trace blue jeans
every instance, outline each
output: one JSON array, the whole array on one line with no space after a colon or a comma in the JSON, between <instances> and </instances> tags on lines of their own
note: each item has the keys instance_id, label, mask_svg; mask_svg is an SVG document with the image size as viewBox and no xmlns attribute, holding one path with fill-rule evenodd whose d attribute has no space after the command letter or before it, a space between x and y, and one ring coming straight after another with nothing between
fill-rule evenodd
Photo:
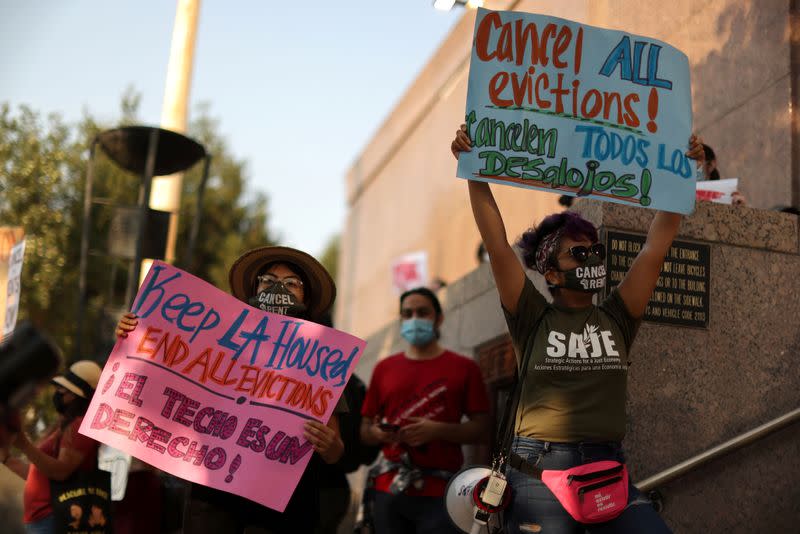
<instances>
[{"instance_id":1,"label":"blue jeans","mask_svg":"<svg viewBox=\"0 0 800 534\"><path fill-rule=\"evenodd\" d=\"M507 476L513 490L513 502L504 514L508 534L524 534L538 532L545 534L632 534L636 533L649 534L671 533L670 530L646 498L630 482L628 504L621 515L606 523L594 524L582 524L577 522L563 508L550 490L541 481L510 467ZM516 436L512 448L517 454L532 464L538 463L539 468L561 470L600 460L612 460L625 463L621 444L617 442L597 443L552 443Z\"/></svg>"},{"instance_id":2,"label":"blue jeans","mask_svg":"<svg viewBox=\"0 0 800 534\"><path fill-rule=\"evenodd\" d=\"M396 495L376 490L374 498L373 511L373 522L376 534L437 534L458 533L447 515L443 497L409 496L403 493Z\"/></svg>"},{"instance_id":3,"label":"blue jeans","mask_svg":"<svg viewBox=\"0 0 800 534\"><path fill-rule=\"evenodd\" d=\"M52 514L41 519L31 523L24 524L24 529L27 534L56 534L56 527L55 516Z\"/></svg>"}]
</instances>

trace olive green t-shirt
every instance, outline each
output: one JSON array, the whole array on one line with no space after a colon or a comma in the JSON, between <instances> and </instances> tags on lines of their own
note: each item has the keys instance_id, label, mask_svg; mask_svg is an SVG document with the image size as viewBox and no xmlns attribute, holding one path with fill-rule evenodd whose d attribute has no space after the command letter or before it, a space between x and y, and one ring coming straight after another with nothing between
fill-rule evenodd
<instances>
[{"instance_id":1,"label":"olive green t-shirt","mask_svg":"<svg viewBox=\"0 0 800 534\"><path fill-rule=\"evenodd\" d=\"M552 442L619 441L624 437L628 353L640 322L631 317L616 289L599 305L580 309L564 308L548 303L536 289L530 279L526 279L515 316L504 310L520 370L522 357L530 358L516 420L516 430L519 435Z\"/></svg>"}]
</instances>

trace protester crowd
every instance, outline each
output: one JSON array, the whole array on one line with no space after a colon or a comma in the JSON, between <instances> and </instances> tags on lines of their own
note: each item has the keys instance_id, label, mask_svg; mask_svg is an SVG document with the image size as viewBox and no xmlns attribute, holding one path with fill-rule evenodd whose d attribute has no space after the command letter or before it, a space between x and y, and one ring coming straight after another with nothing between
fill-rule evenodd
<instances>
[{"instance_id":1,"label":"protester crowd","mask_svg":"<svg viewBox=\"0 0 800 534\"><path fill-rule=\"evenodd\" d=\"M367 387L353 374L327 425L309 419L304 434L315 452L284 512L278 512L237 495L192 482L186 491L180 528L187 532L231 533L256 532L334 532L352 504L346 475L362 465L373 464L369 470L361 529L379 534L457 532L443 505L448 482L463 465L462 445L488 443L490 405L479 367L471 358L451 352L439 342L445 317L436 293L424 286L404 292L398 301L400 332L406 343L406 349L379 361ZM591 450L591 459L624 462L621 441L625 427L625 364L604 371L583 372L567 382L561 372L530 370L525 359L538 363L544 353L566 347L552 333L583 332L586 324L601 325L604 355L625 361L664 258L680 223L679 215L659 211L653 222L644 248L621 284L599 305L592 300L605 278L589 267L601 264L605 254L593 224L568 211L550 216L520 238L521 261L507 239L502 219L487 183L467 182L475 219L489 260L523 374L519 412L514 423L516 436L506 476L516 492L505 515L508 532L525 532L530 524L571 531L581 528L542 482L530 474L536 465L567 469L587 463L586 450ZM97 469L97 442L77 432L100 376L100 368L91 361L75 362L64 376L55 377L53 403L61 418L40 443L34 446L22 431L10 442L30 463L9 454L9 447L0 448L1 463L25 480L24 517L28 533L59 532L51 502L52 484ZM336 295L334 280L317 260L300 250L270 245L246 252L232 264L228 277L232 296L262 310L330 325L330 310ZM118 504L117 531L137 531L160 510L160 484L151 476L132 475L128 500ZM615 532L669 531L650 504L629 484L626 511L611 521ZM73 528L100 528L98 521L108 522L99 506L87 511L73 504L68 521ZM548 283L552 304L538 292L525 273L525 268L538 271ZM129 312L120 319L115 335L123 339L137 328L139 317ZM472 148L463 126L451 144L454 157ZM693 136L687 155L703 161L703 145Z\"/></svg>"},{"instance_id":2,"label":"protester crowd","mask_svg":"<svg viewBox=\"0 0 800 534\"><path fill-rule=\"evenodd\" d=\"M360 507L359 532L381 534L425 534L459 532L444 506L449 483L464 466L464 445L507 446L482 462L498 461L500 493L506 482L512 491L501 518L506 533L555 532L661 533L670 531L645 495L641 494L627 475L624 446L628 356L668 252L681 222L681 214L656 211L644 244L621 282L602 299L597 296L605 287L605 249L593 224L570 210L550 214L512 243L488 182L469 180L465 185L481 241L475 256L479 263L489 263L516 357L518 379L505 429L511 438L506 445L493 424L494 412L480 368L472 358L451 351L440 341L446 318L436 291L445 281L407 290L399 296L397 320L405 348L378 361L367 383L352 373L327 423L311 418L304 423L303 434L314 453L282 513L239 495L196 482L185 483L134 459L128 475L126 496L116 503L58 506L60 495L70 495L63 483L98 476L98 442L78 432L102 371L95 361L78 361L52 380L55 390L51 401L59 419L35 445L22 429L0 429L0 463L24 480L24 520L26 532L40 534L70 531L127 533L165 531L218 534L269 533L335 533L349 512ZM253 308L332 327L331 310L337 296L334 280L321 263L304 251L282 246L265 246L245 252L231 263L228 279L230 295ZM578 490L598 483L607 485L616 507L599 523L580 508ZM694 134L687 140L686 151L705 180L721 179L715 151ZM141 328L139 316L130 311L121 317L113 335L123 339ZM473 142L462 124L449 145L455 159L472 150ZM366 478L362 502L353 502L347 475L358 472ZM544 279L548 291L539 292L531 276ZM745 206L745 197L736 191L732 203ZM604 365L585 366L590 354ZM574 198L566 195L560 202L568 209ZM269 491L269 474L264 475L265 491Z\"/></svg>"}]
</instances>

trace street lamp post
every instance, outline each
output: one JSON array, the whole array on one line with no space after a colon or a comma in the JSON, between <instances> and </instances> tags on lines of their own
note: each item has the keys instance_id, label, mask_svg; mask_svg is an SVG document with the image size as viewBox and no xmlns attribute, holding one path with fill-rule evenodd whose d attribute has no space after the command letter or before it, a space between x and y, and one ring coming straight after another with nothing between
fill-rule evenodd
<instances>
[{"instance_id":1,"label":"street lamp post","mask_svg":"<svg viewBox=\"0 0 800 534\"><path fill-rule=\"evenodd\" d=\"M172 38L162 111L161 122L162 128L183 134L187 132L187 119L198 23L201 0L178 0ZM170 212L169 226L164 257L169 264L174 262L177 237L178 221L181 201L183 173L179 172L174 174L154 177L151 191L148 194L150 208Z\"/></svg>"},{"instance_id":2,"label":"street lamp post","mask_svg":"<svg viewBox=\"0 0 800 534\"><path fill-rule=\"evenodd\" d=\"M483 6L483 0L433 0L433 7L438 10L443 11L450 11L455 5L464 6L474 9Z\"/></svg>"},{"instance_id":3,"label":"street lamp post","mask_svg":"<svg viewBox=\"0 0 800 534\"><path fill-rule=\"evenodd\" d=\"M125 300L128 307L132 306L138 287L141 261L144 256L163 258L163 244L160 251L151 251L154 240L151 234L162 213L147 207L153 178L185 171L201 159L205 158L204 174L201 180L201 188L207 179L210 157L200 143L177 132L148 126L128 126L100 132L91 144L84 195L79 284L79 301L75 345L76 358L86 357L82 352L83 321L86 310L88 289L87 285L88 257L90 253L91 204L100 201L93 198L94 159L98 145L109 158L120 167L141 177L138 200L133 225L135 233L132 250L123 246L113 247L110 254L132 260ZM200 205L198 207L195 226L199 224ZM194 228L195 241L197 232Z\"/></svg>"}]
</instances>

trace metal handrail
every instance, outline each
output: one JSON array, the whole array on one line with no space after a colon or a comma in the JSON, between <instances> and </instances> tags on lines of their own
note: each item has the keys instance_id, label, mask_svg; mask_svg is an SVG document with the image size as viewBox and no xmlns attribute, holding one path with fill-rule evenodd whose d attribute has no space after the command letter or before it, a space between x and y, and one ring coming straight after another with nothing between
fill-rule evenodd
<instances>
[{"instance_id":1,"label":"metal handrail","mask_svg":"<svg viewBox=\"0 0 800 534\"><path fill-rule=\"evenodd\" d=\"M647 492L665 484L700 466L725 454L732 452L779 430L800 419L800 407L723 443L671 467L635 484L640 491Z\"/></svg>"}]
</instances>

